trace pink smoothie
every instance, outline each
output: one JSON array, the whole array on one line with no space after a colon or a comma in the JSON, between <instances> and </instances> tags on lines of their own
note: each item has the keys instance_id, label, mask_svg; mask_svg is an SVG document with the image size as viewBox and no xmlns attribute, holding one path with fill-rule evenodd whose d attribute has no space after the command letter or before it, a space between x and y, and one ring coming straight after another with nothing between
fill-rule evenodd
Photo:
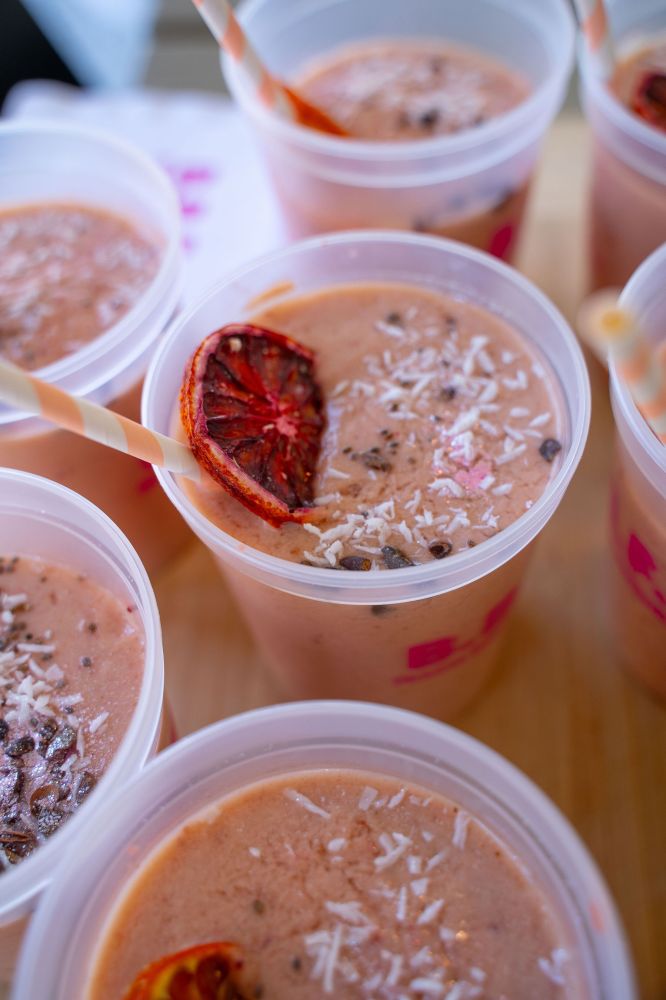
<instances>
[{"instance_id":1,"label":"pink smoothie","mask_svg":"<svg viewBox=\"0 0 666 1000\"><path fill-rule=\"evenodd\" d=\"M371 576L450 558L489 539L519 518L543 493L558 467L563 418L555 378L521 338L499 317L479 307L417 287L395 284L341 286L280 302L254 318L258 323L282 332L315 349L317 374L326 402L327 425L316 481L315 517L308 525L288 524L277 530L252 514L210 480L199 485L183 481L183 489L209 520L251 547L312 566ZM336 604L299 598L233 571L225 576L264 655L291 694L306 697L360 697L395 703L427 712L454 714L480 686L489 670L529 554L526 549L498 569L465 588L432 598L391 605Z\"/></svg>"},{"instance_id":2,"label":"pink smoothie","mask_svg":"<svg viewBox=\"0 0 666 1000\"><path fill-rule=\"evenodd\" d=\"M143 630L137 609L126 605L96 582L62 565L53 565L31 557L0 557L0 805L2 817L0 836L0 872L27 857L81 805L106 769L126 731L137 703L143 676L144 654Z\"/></svg>"},{"instance_id":3,"label":"pink smoothie","mask_svg":"<svg viewBox=\"0 0 666 1000\"><path fill-rule=\"evenodd\" d=\"M529 96L530 86L520 74L478 50L434 42L387 40L343 47L310 64L293 81L299 92L331 115L355 139L383 142L412 142L470 131L518 106ZM528 186L525 181L517 187L486 194L481 211L478 204L472 210L464 204L443 206L443 197L434 197L431 209L415 208L411 218L402 218L410 200L403 192L393 192L393 206L377 224L439 234L460 240L503 257L511 257L526 202ZM353 209L347 208L342 219L340 198L320 197L319 207L306 226L307 231L325 231L367 224L367 197L359 203L359 219L353 220ZM296 200L289 205L290 212L302 213L306 210L296 191ZM279 189L288 188L276 178ZM308 204L317 200L308 196Z\"/></svg>"},{"instance_id":4,"label":"pink smoothie","mask_svg":"<svg viewBox=\"0 0 666 1000\"><path fill-rule=\"evenodd\" d=\"M653 153L650 162L646 157L644 165L636 161L641 155L634 142L620 138L617 153L608 147L602 136L595 136L590 212L591 281L594 288L623 286L645 258L666 239L666 128L661 129L635 114L634 105L637 91L647 74L666 74L666 42L662 40L636 50L619 61L610 85L612 95L631 112L640 129L647 132L645 139L652 147L663 146L661 153Z\"/></svg>"},{"instance_id":5,"label":"pink smoothie","mask_svg":"<svg viewBox=\"0 0 666 1000\"><path fill-rule=\"evenodd\" d=\"M140 300L159 269L162 248L123 217L82 205L55 202L17 207L0 211L0 356L25 369L38 369L60 360L84 348L125 317ZM189 540L189 533L163 496L148 464L45 424L36 428L34 421L0 425L0 465L45 476L81 493L110 515L137 548L149 571L159 568ZM123 389L106 404L117 413L139 421L141 381Z\"/></svg>"},{"instance_id":6,"label":"pink smoothie","mask_svg":"<svg viewBox=\"0 0 666 1000\"><path fill-rule=\"evenodd\" d=\"M85 346L121 319L137 302L155 276L160 262L160 249L153 241L145 238L124 218L81 205L49 203L17 207L0 212L0 355L22 368L37 369L53 363Z\"/></svg>"},{"instance_id":7,"label":"pink smoothie","mask_svg":"<svg viewBox=\"0 0 666 1000\"><path fill-rule=\"evenodd\" d=\"M252 785L190 820L158 847L125 891L106 929L87 995L90 1000L120 999L142 967L163 956L206 941L236 941L243 957L242 996L288 1000L375 998L475 998L510 997L514 1000L571 1000L585 996L569 964L571 944L557 912L540 887L539 872L530 872L481 820L428 790L373 773L329 770L297 773Z\"/></svg>"}]
</instances>

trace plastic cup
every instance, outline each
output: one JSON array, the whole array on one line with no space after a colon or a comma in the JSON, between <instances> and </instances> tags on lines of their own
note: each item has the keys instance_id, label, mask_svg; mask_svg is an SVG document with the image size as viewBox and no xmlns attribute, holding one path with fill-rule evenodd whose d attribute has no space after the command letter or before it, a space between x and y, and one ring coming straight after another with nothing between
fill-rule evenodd
<instances>
[{"instance_id":1,"label":"plastic cup","mask_svg":"<svg viewBox=\"0 0 666 1000\"><path fill-rule=\"evenodd\" d=\"M46 885L59 870L68 845L77 853L76 845L85 852L97 835L98 810L115 790L124 787L154 753L160 736L163 690L163 657L160 624L156 601L145 571L135 552L121 532L105 515L86 500L69 490L39 477L8 469L0 469L0 553L32 555L80 569L109 590L138 607L145 634L145 668L139 699L129 727L111 763L86 802L44 843L31 855L0 876L0 987L11 975L25 927Z\"/></svg>"},{"instance_id":2,"label":"plastic cup","mask_svg":"<svg viewBox=\"0 0 666 1000\"><path fill-rule=\"evenodd\" d=\"M612 581L613 621L621 657L629 670L657 695L666 698L666 448L653 433L611 363L611 396L616 428L616 455L612 482L611 525L614 560L614 572ZM643 263L624 290L620 301L636 315L641 327L654 344L666 344L666 243Z\"/></svg>"},{"instance_id":3,"label":"plastic cup","mask_svg":"<svg viewBox=\"0 0 666 1000\"><path fill-rule=\"evenodd\" d=\"M488 541L451 558L393 572L348 573L305 566L252 549L208 521L171 474L155 470L167 495L216 558L262 653L290 696L365 698L451 717L480 690L493 664L505 620L523 576L531 544L556 509L580 459L587 434L590 400L587 372L578 344L562 316L531 283L507 266L478 251L438 238L375 231L336 235L303 242L252 263L213 289L204 299L174 322L147 375L142 406L143 420L151 429L172 432L185 362L204 337L223 324L251 317L253 299L268 290L288 286L294 295L350 282L394 281L414 284L469 300L503 316L552 366L563 413L562 463L544 493L522 517Z\"/></svg>"},{"instance_id":4,"label":"plastic cup","mask_svg":"<svg viewBox=\"0 0 666 1000\"><path fill-rule=\"evenodd\" d=\"M588 235L591 288L622 287L643 260L666 239L666 134L647 124L630 111L612 94L584 46L579 46L579 64L582 82L581 93L585 113L593 134L593 161L589 192L589 231ZM641 41L645 44L666 31L666 8L661 0L606 0L613 37L620 52Z\"/></svg>"},{"instance_id":5,"label":"plastic cup","mask_svg":"<svg viewBox=\"0 0 666 1000\"><path fill-rule=\"evenodd\" d=\"M532 94L513 111L460 134L410 142L373 142L329 136L291 123L266 110L232 61L223 58L224 71L230 90L254 126L290 231L298 237L334 230L369 227L423 231L455 238L508 259L513 255L541 142L563 99L573 56L574 30L570 12L562 0L437 0L411 0L407 7L403 0L324 0L315 4L297 0L248 0L239 5L239 19L259 52L265 54L275 75L290 81L309 61L342 45L378 39L427 39L471 46L522 73L532 86Z\"/></svg>"},{"instance_id":6,"label":"plastic cup","mask_svg":"<svg viewBox=\"0 0 666 1000\"><path fill-rule=\"evenodd\" d=\"M99 834L93 849L82 857L71 852L49 891L30 930L12 996L13 1000L28 1000L48 994L50 1000L63 1000L83 996L107 923L124 892L153 850L191 817L227 795L256 782L292 772L335 767L383 774L401 781L417 783L456 802L500 837L545 895L566 930L570 955L567 967L580 989L572 995L587 1000L631 1000L635 995L632 971L624 938L613 903L595 865L572 828L542 792L506 760L467 735L421 716L375 705L351 702L311 702L279 706L243 714L216 724L184 740L149 765L124 793L105 803L99 815Z\"/></svg>"},{"instance_id":7,"label":"plastic cup","mask_svg":"<svg viewBox=\"0 0 666 1000\"><path fill-rule=\"evenodd\" d=\"M163 246L161 265L151 284L137 303L119 322L83 348L40 370L39 376L69 392L89 398L133 419L139 420L141 384L149 359L164 328L179 303L181 284L180 215L176 194L165 174L147 156L125 143L88 127L31 122L0 124L0 211L21 204L44 202L70 202L115 212L133 221L143 233ZM0 464L49 477L81 493L108 513L134 543L150 571L158 568L188 540L189 534L167 505L148 465L0 405Z\"/></svg>"}]
</instances>

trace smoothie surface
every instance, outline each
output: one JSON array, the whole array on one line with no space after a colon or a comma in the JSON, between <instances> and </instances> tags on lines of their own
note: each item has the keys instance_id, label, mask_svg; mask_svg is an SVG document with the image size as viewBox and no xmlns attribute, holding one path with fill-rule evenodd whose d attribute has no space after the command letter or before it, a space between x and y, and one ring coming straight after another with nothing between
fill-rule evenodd
<instances>
[{"instance_id":1,"label":"smoothie surface","mask_svg":"<svg viewBox=\"0 0 666 1000\"><path fill-rule=\"evenodd\" d=\"M327 422L317 474L315 512L311 524L287 523L277 530L242 506L209 477L201 484L183 481L182 487L206 517L246 544L291 561L350 570L391 569L441 559L483 542L515 521L540 497L560 463L563 419L556 380L524 340L501 318L475 305L415 286L395 284L344 285L285 300L263 310L252 322L287 335L316 351L316 374L325 396Z\"/></svg>"},{"instance_id":2,"label":"smoothie surface","mask_svg":"<svg viewBox=\"0 0 666 1000\"><path fill-rule=\"evenodd\" d=\"M65 566L51 564L32 557L0 557L0 884L2 872L28 855L59 828L87 797L109 764L128 727L139 697L144 667L144 633L138 611L89 578Z\"/></svg>"},{"instance_id":3,"label":"smoothie surface","mask_svg":"<svg viewBox=\"0 0 666 1000\"><path fill-rule=\"evenodd\" d=\"M333 995L340 1000L424 1000L428 998L546 1000L579 997L573 965L560 921L535 878L484 825L451 802L424 789L373 773L331 770L293 774L254 784L195 817L156 849L125 891L105 932L87 996L88 1000L119 1000L141 968L160 957L206 941L234 941L245 960L241 995L264 1000L315 1000Z\"/></svg>"},{"instance_id":4,"label":"smoothie surface","mask_svg":"<svg viewBox=\"0 0 666 1000\"><path fill-rule=\"evenodd\" d=\"M388 40L343 47L315 61L296 78L294 85L305 97L331 115L354 139L406 141L452 134L474 128L514 108L529 95L529 86L524 77L480 51L437 42Z\"/></svg>"},{"instance_id":5,"label":"smoothie surface","mask_svg":"<svg viewBox=\"0 0 666 1000\"><path fill-rule=\"evenodd\" d=\"M127 220L120 216L75 204L44 203L0 210L0 356L24 369L39 369L79 350L122 319L141 297L157 273L161 252L157 244L148 240Z\"/></svg>"}]
</instances>

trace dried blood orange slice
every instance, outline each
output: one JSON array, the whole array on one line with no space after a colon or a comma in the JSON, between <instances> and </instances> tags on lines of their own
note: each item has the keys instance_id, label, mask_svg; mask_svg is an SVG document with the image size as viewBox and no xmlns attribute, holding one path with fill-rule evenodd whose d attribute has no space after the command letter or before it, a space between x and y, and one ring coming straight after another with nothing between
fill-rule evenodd
<instances>
[{"instance_id":1,"label":"dried blood orange slice","mask_svg":"<svg viewBox=\"0 0 666 1000\"><path fill-rule=\"evenodd\" d=\"M666 73L650 72L644 75L637 88L632 105L633 110L641 117L652 125L666 131Z\"/></svg>"},{"instance_id":2,"label":"dried blood orange slice","mask_svg":"<svg viewBox=\"0 0 666 1000\"><path fill-rule=\"evenodd\" d=\"M156 960L141 971L125 996L123 1000L247 1000L246 994L241 992L237 980L243 963L236 945L226 942L217 942L193 947Z\"/></svg>"},{"instance_id":3,"label":"dried blood orange slice","mask_svg":"<svg viewBox=\"0 0 666 1000\"><path fill-rule=\"evenodd\" d=\"M314 376L314 356L308 349L279 333L258 326L230 324L209 335L196 350L187 367L181 393L181 418L194 455L211 476L251 511L277 527L287 521L302 521L311 514L314 495L314 480L324 424L322 393Z\"/></svg>"}]
</instances>

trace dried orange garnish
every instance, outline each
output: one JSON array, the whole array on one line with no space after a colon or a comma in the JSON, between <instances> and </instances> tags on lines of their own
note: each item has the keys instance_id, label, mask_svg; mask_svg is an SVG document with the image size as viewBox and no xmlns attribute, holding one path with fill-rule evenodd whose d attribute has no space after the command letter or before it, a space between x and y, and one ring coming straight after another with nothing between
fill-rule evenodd
<instances>
[{"instance_id":1,"label":"dried orange garnish","mask_svg":"<svg viewBox=\"0 0 666 1000\"><path fill-rule=\"evenodd\" d=\"M247 1000L246 994L242 993L238 984L238 975L243 966L237 946L228 942L215 942L189 948L154 961L139 973L123 1000Z\"/></svg>"},{"instance_id":2,"label":"dried orange garnish","mask_svg":"<svg viewBox=\"0 0 666 1000\"><path fill-rule=\"evenodd\" d=\"M181 419L196 459L217 482L255 514L277 527L287 521L302 521L311 515L314 496L314 482L324 423L322 394L314 375L314 356L308 349L280 333L251 325L231 324L209 335L194 353L187 367L181 392Z\"/></svg>"}]
</instances>

